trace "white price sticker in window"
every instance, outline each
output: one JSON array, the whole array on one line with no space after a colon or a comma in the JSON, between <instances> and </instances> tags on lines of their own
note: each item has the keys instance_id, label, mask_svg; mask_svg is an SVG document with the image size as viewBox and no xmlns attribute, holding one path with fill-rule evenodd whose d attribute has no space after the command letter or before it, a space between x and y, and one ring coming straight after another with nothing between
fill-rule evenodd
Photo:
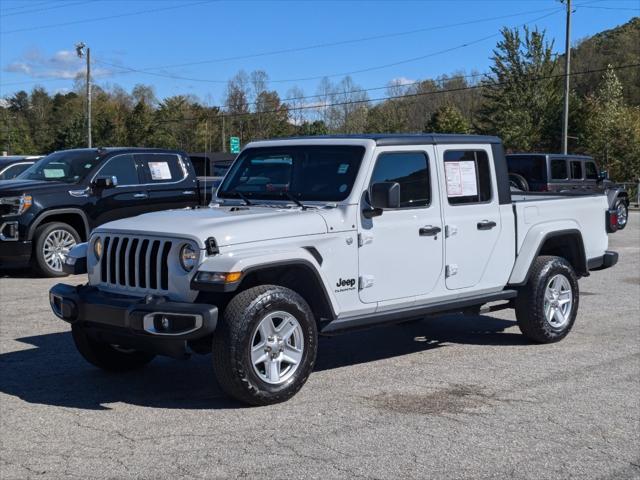
<instances>
[{"instance_id":1,"label":"white price sticker in window","mask_svg":"<svg viewBox=\"0 0 640 480\"><path fill-rule=\"evenodd\" d=\"M66 175L63 169L44 169L43 171L45 179L46 178L62 178Z\"/></svg>"},{"instance_id":2,"label":"white price sticker in window","mask_svg":"<svg viewBox=\"0 0 640 480\"><path fill-rule=\"evenodd\" d=\"M171 174L168 162L148 162L152 180L171 180Z\"/></svg>"},{"instance_id":3,"label":"white price sticker in window","mask_svg":"<svg viewBox=\"0 0 640 480\"><path fill-rule=\"evenodd\" d=\"M445 169L447 188L447 193L448 197L455 197L474 196L478 194L477 185L477 175L475 161L460 161L458 162L445 162Z\"/></svg>"}]
</instances>

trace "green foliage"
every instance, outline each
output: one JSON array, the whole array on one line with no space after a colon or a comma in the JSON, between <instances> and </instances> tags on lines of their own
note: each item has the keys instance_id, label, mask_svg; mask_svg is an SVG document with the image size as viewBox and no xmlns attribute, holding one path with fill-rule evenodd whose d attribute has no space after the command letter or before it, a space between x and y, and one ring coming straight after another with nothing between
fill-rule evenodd
<instances>
[{"instance_id":1,"label":"green foliage","mask_svg":"<svg viewBox=\"0 0 640 480\"><path fill-rule=\"evenodd\" d=\"M425 126L425 132L444 133L457 133L466 134L470 133L471 128L468 122L462 114L459 109L453 106L443 106L435 112Z\"/></svg>"}]
</instances>

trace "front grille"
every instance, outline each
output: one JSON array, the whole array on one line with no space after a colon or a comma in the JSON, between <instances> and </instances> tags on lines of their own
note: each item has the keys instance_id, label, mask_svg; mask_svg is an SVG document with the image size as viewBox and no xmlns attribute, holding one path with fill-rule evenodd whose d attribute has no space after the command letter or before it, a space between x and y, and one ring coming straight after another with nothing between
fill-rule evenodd
<instances>
[{"instance_id":1,"label":"front grille","mask_svg":"<svg viewBox=\"0 0 640 480\"><path fill-rule=\"evenodd\" d=\"M148 290L158 290L167 291L169 282L168 259L172 244L172 240L163 240L117 235L108 235L103 237L103 254L100 260L100 276L102 284L119 287L127 287Z\"/></svg>"}]
</instances>

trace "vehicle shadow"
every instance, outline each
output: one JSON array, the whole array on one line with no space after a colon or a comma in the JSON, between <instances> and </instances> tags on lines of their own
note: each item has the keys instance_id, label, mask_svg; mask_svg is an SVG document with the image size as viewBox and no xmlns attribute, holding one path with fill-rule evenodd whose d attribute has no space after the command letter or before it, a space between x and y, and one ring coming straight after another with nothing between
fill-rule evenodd
<instances>
[{"instance_id":1,"label":"vehicle shadow","mask_svg":"<svg viewBox=\"0 0 640 480\"><path fill-rule=\"evenodd\" d=\"M0 354L0 392L32 403L95 410L109 409L108 404L118 402L158 408L181 409L226 409L245 408L242 404L226 397L215 380L210 364L211 356L193 356L189 362L159 357L143 369L123 374L114 374L101 371L86 363L77 352L69 331L16 339L22 343L36 347ZM527 345L522 335L502 331L513 326L515 322L487 317L447 316L330 337L321 337L316 370L327 370L444 347L451 343L493 345Z\"/></svg>"}]
</instances>

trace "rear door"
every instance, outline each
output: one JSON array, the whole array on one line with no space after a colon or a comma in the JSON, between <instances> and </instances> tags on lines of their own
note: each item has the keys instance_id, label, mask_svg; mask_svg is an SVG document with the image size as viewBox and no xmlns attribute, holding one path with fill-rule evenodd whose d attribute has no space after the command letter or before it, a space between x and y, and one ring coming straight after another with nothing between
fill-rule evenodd
<instances>
[{"instance_id":1,"label":"rear door","mask_svg":"<svg viewBox=\"0 0 640 480\"><path fill-rule=\"evenodd\" d=\"M134 155L140 164L146 189L147 197L146 203L149 211L164 210L197 206L199 197L197 181L193 172L179 154L169 153L143 153Z\"/></svg>"},{"instance_id":2,"label":"rear door","mask_svg":"<svg viewBox=\"0 0 640 480\"><path fill-rule=\"evenodd\" d=\"M568 160L563 157L551 157L549 161L550 180L549 183L549 191L556 192L566 191L571 188L569 173Z\"/></svg>"},{"instance_id":3,"label":"rear door","mask_svg":"<svg viewBox=\"0 0 640 480\"><path fill-rule=\"evenodd\" d=\"M493 160L491 148L485 145L438 145L439 166L441 170L440 181L445 229L445 272L447 289L459 289L477 286L481 280L500 235L501 227L501 220Z\"/></svg>"},{"instance_id":4,"label":"rear door","mask_svg":"<svg viewBox=\"0 0 640 480\"><path fill-rule=\"evenodd\" d=\"M596 165L594 161L585 158L584 163L584 188L586 192L591 193L595 193L601 190L600 184L598 181L598 173Z\"/></svg>"}]
</instances>

